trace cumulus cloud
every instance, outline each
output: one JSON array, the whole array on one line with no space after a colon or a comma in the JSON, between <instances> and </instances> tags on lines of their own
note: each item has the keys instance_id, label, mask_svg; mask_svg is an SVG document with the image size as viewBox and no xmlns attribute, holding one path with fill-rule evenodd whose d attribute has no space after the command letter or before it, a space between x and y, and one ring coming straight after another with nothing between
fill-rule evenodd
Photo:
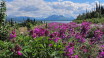
<instances>
[{"instance_id":1,"label":"cumulus cloud","mask_svg":"<svg viewBox=\"0 0 104 58\"><path fill-rule=\"evenodd\" d=\"M86 9L89 10L93 9L95 4L96 3L90 3L92 4L88 3L76 3L69 1L59 0L56 2L47 2L43 0L14 0L10 2L7 2L7 15L10 16L22 16L37 17L47 17L51 15L63 15L69 17L75 17L80 13L82 13L86 11ZM59 2L60 1L62 2Z\"/></svg>"}]
</instances>

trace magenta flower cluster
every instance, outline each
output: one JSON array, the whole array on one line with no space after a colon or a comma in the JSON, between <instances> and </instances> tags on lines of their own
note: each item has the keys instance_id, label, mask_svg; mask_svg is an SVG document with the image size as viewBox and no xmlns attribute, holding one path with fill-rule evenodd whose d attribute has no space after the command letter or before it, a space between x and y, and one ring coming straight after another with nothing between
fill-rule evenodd
<instances>
[{"instance_id":1,"label":"magenta flower cluster","mask_svg":"<svg viewBox=\"0 0 104 58\"><path fill-rule=\"evenodd\" d=\"M16 38L16 31L14 29L11 34L10 32L10 39Z\"/></svg>"},{"instance_id":2,"label":"magenta flower cluster","mask_svg":"<svg viewBox=\"0 0 104 58\"><path fill-rule=\"evenodd\" d=\"M23 49L18 45L14 46L16 47L10 49L10 51L14 53L15 54L20 55L18 56L22 56L21 50Z\"/></svg>"},{"instance_id":3,"label":"magenta flower cluster","mask_svg":"<svg viewBox=\"0 0 104 58\"><path fill-rule=\"evenodd\" d=\"M30 31L30 35L34 38L42 36L48 36L49 35L49 31L45 30L47 29L39 28L35 28L35 29Z\"/></svg>"},{"instance_id":4,"label":"magenta flower cluster","mask_svg":"<svg viewBox=\"0 0 104 58\"><path fill-rule=\"evenodd\" d=\"M87 43L92 46L95 45L96 42L101 41L104 34L104 33L101 29L91 30L93 27L91 27L91 25L92 23L84 21L85 22L83 22L80 24L74 23L76 22L64 23L50 23L48 24L46 29L41 27L42 28L33 28L35 29L30 31L30 35L34 38L40 37L41 36L45 36L49 37L49 40L51 41L55 41L53 42L58 43L60 42L64 44L65 44L65 48L64 50L65 54L64 52L65 56L66 56L70 58L80 58L79 55L75 55L75 50L76 52L75 48L76 50L75 44L76 46L78 42L79 43L83 46L80 46L79 50L83 51L83 53L88 53L89 51L89 49L87 49L88 47L83 45L86 43ZM104 57L104 51L100 51L98 56L99 58ZM90 37L91 38L87 37L91 31L93 32L92 36ZM73 38L74 38L74 40L72 39L74 41L68 42L69 39ZM52 43L48 43L50 44L47 46L52 47L53 45Z\"/></svg>"}]
</instances>

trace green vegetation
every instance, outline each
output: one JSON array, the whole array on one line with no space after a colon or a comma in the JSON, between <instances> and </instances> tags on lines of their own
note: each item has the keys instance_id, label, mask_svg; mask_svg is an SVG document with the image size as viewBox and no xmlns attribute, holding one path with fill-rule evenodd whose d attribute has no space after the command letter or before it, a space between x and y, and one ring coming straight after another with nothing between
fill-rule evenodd
<instances>
[{"instance_id":1,"label":"green vegetation","mask_svg":"<svg viewBox=\"0 0 104 58\"><path fill-rule=\"evenodd\" d=\"M3 41L7 39L9 36L9 32L12 30L16 29L17 30L22 27L24 28L25 26L28 30L28 31L33 28L35 28L33 27L39 25L44 24L40 21L35 21L35 19L33 20L29 19L29 18L23 22L19 23L17 23L11 19L10 21L6 21L5 18L6 20L6 5L4 0L0 0L0 40L4 40Z\"/></svg>"},{"instance_id":2,"label":"green vegetation","mask_svg":"<svg viewBox=\"0 0 104 58\"><path fill-rule=\"evenodd\" d=\"M73 22L82 23L84 21L95 23L104 23L104 17L100 18L94 18L82 20L73 20Z\"/></svg>"},{"instance_id":3,"label":"green vegetation","mask_svg":"<svg viewBox=\"0 0 104 58\"><path fill-rule=\"evenodd\" d=\"M5 21L5 15L6 8L5 6L1 9L0 19L1 17L0 22L1 26L0 27L0 58L104 58L104 44L101 43L104 43L104 27L98 28L97 26L95 27L91 27L91 23L89 22L82 22L83 20L74 20L76 21L64 24L66 23L51 23L45 24L41 21L37 21L29 19L29 18L25 21L21 23L17 23L12 20L8 21ZM101 17L97 18L93 18L89 19L87 17L86 21L92 21L94 23L104 22L104 18L103 17L99 18ZM4 5L5 5L5 3L4 1L0 3ZM76 23L75 22L83 23L80 25ZM1 11L4 9L5 11Z\"/></svg>"},{"instance_id":4,"label":"green vegetation","mask_svg":"<svg viewBox=\"0 0 104 58\"><path fill-rule=\"evenodd\" d=\"M99 6L96 2L96 8L93 8L95 9L89 12L86 10L86 13L81 14L83 15L80 14L76 19L75 21L74 19L74 22L81 23L83 21L88 21L94 23L104 23L104 8L99 2Z\"/></svg>"},{"instance_id":5,"label":"green vegetation","mask_svg":"<svg viewBox=\"0 0 104 58\"><path fill-rule=\"evenodd\" d=\"M5 20L6 16L5 11L6 13L6 5L4 0L1 0L0 3L0 27Z\"/></svg>"}]
</instances>

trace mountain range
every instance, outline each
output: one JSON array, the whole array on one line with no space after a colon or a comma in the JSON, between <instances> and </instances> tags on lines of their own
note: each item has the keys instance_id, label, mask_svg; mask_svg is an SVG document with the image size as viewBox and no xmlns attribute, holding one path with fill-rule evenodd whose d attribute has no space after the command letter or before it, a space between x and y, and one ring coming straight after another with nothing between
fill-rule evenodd
<instances>
[{"instance_id":1,"label":"mountain range","mask_svg":"<svg viewBox=\"0 0 104 58\"><path fill-rule=\"evenodd\" d=\"M13 21L23 21L28 19L29 18L32 20L36 19L34 20L39 21L71 21L75 19L76 18L70 17L69 18L62 15L52 15L46 18L38 18L30 17L22 16L18 17L7 17L6 21L7 20L8 21L12 19L10 18L12 18Z\"/></svg>"}]
</instances>

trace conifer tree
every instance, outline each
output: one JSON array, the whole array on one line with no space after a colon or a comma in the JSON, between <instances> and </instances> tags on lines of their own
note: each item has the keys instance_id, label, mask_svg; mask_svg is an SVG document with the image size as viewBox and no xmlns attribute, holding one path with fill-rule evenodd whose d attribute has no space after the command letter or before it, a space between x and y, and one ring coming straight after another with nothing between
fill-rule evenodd
<instances>
[{"instance_id":1,"label":"conifer tree","mask_svg":"<svg viewBox=\"0 0 104 58\"><path fill-rule=\"evenodd\" d=\"M80 20L89 19L96 18L100 18L104 17L104 6L103 6L99 3L100 4L96 3L96 8L95 6L94 10L90 11L90 12L86 10L86 13L81 14L83 15L80 14L77 18L77 20L80 19Z\"/></svg>"},{"instance_id":2,"label":"conifer tree","mask_svg":"<svg viewBox=\"0 0 104 58\"><path fill-rule=\"evenodd\" d=\"M6 5L4 0L1 0L0 3L0 25L1 25L5 22L6 14Z\"/></svg>"}]
</instances>

